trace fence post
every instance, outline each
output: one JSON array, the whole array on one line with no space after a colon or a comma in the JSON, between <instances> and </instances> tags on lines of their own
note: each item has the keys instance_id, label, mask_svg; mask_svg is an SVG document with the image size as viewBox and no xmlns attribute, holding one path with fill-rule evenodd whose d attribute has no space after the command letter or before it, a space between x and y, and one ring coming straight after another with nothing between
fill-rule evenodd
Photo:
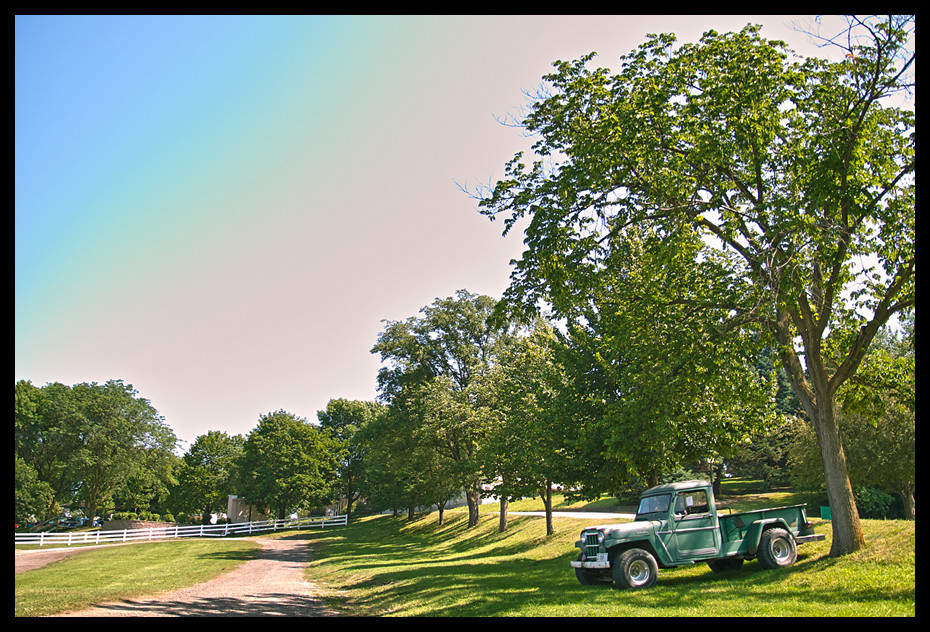
<instances>
[{"instance_id":1,"label":"fence post","mask_svg":"<svg viewBox=\"0 0 930 632\"><path fill-rule=\"evenodd\" d=\"M99 528L96 533L96 535L95 544L99 544L100 532Z\"/></svg>"},{"instance_id":2,"label":"fence post","mask_svg":"<svg viewBox=\"0 0 930 632\"><path fill-rule=\"evenodd\" d=\"M129 530L125 529L123 531L123 540L121 541L126 542L127 532Z\"/></svg>"}]
</instances>

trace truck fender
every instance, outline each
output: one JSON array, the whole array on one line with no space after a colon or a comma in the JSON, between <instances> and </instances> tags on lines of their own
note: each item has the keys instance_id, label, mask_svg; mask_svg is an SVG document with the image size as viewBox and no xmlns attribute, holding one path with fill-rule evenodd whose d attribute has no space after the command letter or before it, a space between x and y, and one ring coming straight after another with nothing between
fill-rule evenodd
<instances>
[{"instance_id":1,"label":"truck fender","mask_svg":"<svg viewBox=\"0 0 930 632\"><path fill-rule=\"evenodd\" d=\"M762 533L769 528L774 526L778 526L788 531L788 527L784 520L779 518L770 518L756 521L752 523L747 531L745 538L748 547L746 554L753 555L757 552Z\"/></svg>"}]
</instances>

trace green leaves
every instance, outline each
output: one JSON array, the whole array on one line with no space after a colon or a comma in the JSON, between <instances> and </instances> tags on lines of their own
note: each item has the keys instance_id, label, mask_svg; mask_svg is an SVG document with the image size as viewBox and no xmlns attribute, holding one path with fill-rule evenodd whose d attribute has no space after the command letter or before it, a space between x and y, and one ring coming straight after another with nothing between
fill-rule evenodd
<instances>
[{"instance_id":1,"label":"green leaves","mask_svg":"<svg viewBox=\"0 0 930 632\"><path fill-rule=\"evenodd\" d=\"M714 449L716 440L741 433L740 369L754 343L776 344L793 388L828 446L828 487L838 506L851 507L839 439L834 421L836 390L855 374L874 336L892 315L915 304L914 112L887 104L887 96L909 90L914 57L907 43L914 17L849 17L849 30L828 42L846 47L848 57L839 62L792 59L783 42L765 41L755 25L736 33L707 32L698 43L673 48L674 36L653 36L623 59L618 74L587 67L592 56L558 64L546 79L550 87L531 107L523 126L539 138L532 148L540 159L528 170L521 161L509 165L506 184L493 188L478 204L485 215L529 219L523 256L514 266L506 302L532 312L544 301L599 348L589 366L615 387L617 401L602 416L610 450L622 454L638 431L654 448L639 469L651 461L661 468L691 448ZM841 519L834 550L852 550L862 542L853 511ZM760 383L746 391L753 406L766 388Z\"/></svg>"},{"instance_id":2,"label":"green leaves","mask_svg":"<svg viewBox=\"0 0 930 632\"><path fill-rule=\"evenodd\" d=\"M282 410L261 416L257 427L246 438L238 465L238 490L251 503L272 507L278 517L284 517L287 511L302 508L310 508L326 504L333 499L333 488L339 462L343 459L344 444L326 432L310 424L307 420Z\"/></svg>"},{"instance_id":3,"label":"green leaves","mask_svg":"<svg viewBox=\"0 0 930 632\"><path fill-rule=\"evenodd\" d=\"M176 437L153 406L131 386L117 379L103 383L80 383L70 387L54 382L37 389L27 382L18 382L16 392L16 454L36 470L37 477L51 488L54 502L65 505L80 499L85 503L85 510L91 517L104 509L118 491L131 496L131 488L162 489L172 481L171 464Z\"/></svg>"}]
</instances>

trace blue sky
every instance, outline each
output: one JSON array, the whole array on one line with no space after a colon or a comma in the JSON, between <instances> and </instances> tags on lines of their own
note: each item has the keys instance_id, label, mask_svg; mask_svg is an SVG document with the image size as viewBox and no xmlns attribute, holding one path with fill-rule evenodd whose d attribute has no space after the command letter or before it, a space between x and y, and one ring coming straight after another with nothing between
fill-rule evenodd
<instances>
[{"instance_id":1,"label":"blue sky","mask_svg":"<svg viewBox=\"0 0 930 632\"><path fill-rule=\"evenodd\" d=\"M15 378L42 384L124 379L152 403L187 444L210 429L246 434L264 413L283 409L313 420L332 398L374 399L378 359L369 352L386 320L406 319L434 300L462 289L499 297L508 283L510 261L522 251L521 236L501 237L501 225L483 218L457 184L487 183L503 175L504 163L531 142L497 120L517 111L555 61L598 51L597 64L609 66L653 32L675 32L681 41L695 41L706 29L737 30L749 22L764 24L763 34L811 54L815 49L790 25L809 16L16 16L15 26Z\"/></svg>"}]
</instances>

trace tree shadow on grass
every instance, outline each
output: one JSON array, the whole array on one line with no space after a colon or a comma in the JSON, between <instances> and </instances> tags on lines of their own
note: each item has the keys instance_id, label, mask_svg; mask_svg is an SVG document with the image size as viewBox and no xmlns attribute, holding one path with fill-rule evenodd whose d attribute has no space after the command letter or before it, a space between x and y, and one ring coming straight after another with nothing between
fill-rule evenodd
<instances>
[{"instance_id":1,"label":"tree shadow on grass","mask_svg":"<svg viewBox=\"0 0 930 632\"><path fill-rule=\"evenodd\" d=\"M246 595L240 598L194 598L182 600L126 600L116 603L98 605L96 609L106 611L112 616L186 616L219 617L276 616L331 616L335 614L323 605L320 600L305 596L272 593Z\"/></svg>"}]
</instances>

